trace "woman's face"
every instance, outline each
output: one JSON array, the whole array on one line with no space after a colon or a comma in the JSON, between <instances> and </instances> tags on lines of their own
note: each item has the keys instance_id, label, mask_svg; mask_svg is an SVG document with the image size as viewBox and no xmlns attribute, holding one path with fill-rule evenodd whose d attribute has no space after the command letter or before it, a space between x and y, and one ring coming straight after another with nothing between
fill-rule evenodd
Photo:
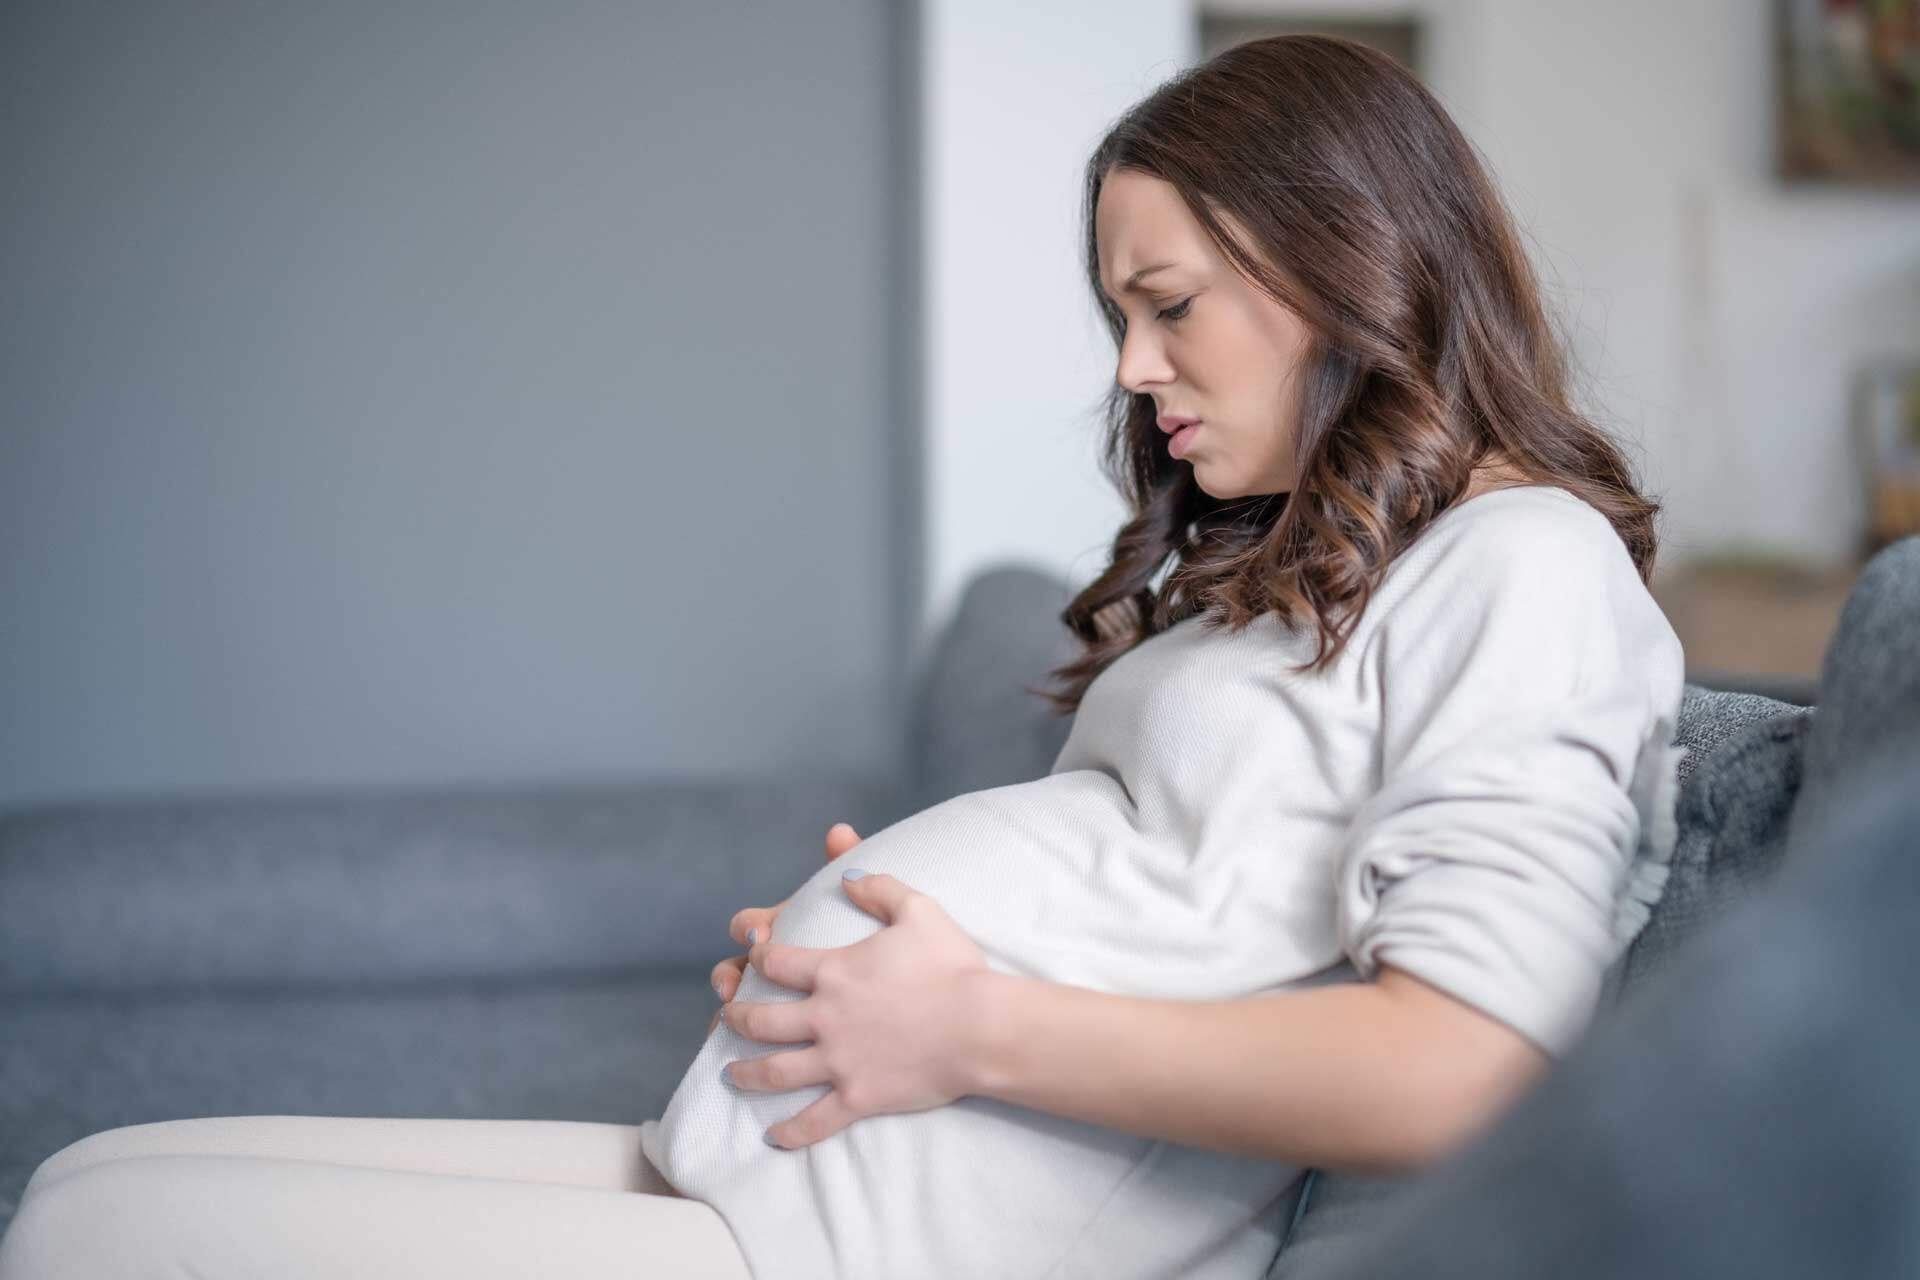
<instances>
[{"instance_id":1,"label":"woman's face","mask_svg":"<svg viewBox=\"0 0 1920 1280\"><path fill-rule=\"evenodd\" d=\"M1298 415L1298 372L1310 332L1297 314L1268 297L1222 258L1169 182L1136 172L1111 169L1104 178L1094 217L1103 288L1127 320L1115 380L1128 391L1153 397L1159 416L1198 419L1201 425L1187 435L1180 461L1191 464L1200 489L1220 499L1291 491L1294 484L1293 455ZM1132 290L1124 288L1137 272L1141 277Z\"/></svg>"}]
</instances>

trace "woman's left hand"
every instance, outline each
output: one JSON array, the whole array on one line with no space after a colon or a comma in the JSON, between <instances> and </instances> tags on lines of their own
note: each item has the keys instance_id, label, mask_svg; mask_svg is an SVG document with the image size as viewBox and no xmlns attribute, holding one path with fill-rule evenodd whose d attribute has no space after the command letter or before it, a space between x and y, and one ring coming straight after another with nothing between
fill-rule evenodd
<instances>
[{"instance_id":1,"label":"woman's left hand","mask_svg":"<svg viewBox=\"0 0 1920 1280\"><path fill-rule=\"evenodd\" d=\"M728 1002L721 1011L726 1025L751 1040L776 1043L813 1041L808 1047L732 1061L726 1069L736 1088L780 1092L822 1083L831 1091L766 1132L772 1144L792 1149L818 1142L864 1116L932 1109L970 1093L971 1042L980 976L991 972L982 951L934 899L881 872L842 881L848 899L884 923L879 931L860 942L837 948L806 948L763 939L748 950L747 963L777 984L811 994L793 1002Z\"/></svg>"}]
</instances>

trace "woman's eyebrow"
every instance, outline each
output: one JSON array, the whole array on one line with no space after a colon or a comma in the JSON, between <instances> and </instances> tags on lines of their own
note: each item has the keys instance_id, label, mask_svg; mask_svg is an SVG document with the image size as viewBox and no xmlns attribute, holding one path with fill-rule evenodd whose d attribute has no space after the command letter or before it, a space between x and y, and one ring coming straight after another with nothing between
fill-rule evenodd
<instances>
[{"instance_id":1,"label":"woman's eyebrow","mask_svg":"<svg viewBox=\"0 0 1920 1280\"><path fill-rule=\"evenodd\" d=\"M1126 282L1121 288L1121 292L1135 292L1142 278L1156 272L1172 268L1179 264L1168 262L1164 262L1143 267L1132 273Z\"/></svg>"}]
</instances>

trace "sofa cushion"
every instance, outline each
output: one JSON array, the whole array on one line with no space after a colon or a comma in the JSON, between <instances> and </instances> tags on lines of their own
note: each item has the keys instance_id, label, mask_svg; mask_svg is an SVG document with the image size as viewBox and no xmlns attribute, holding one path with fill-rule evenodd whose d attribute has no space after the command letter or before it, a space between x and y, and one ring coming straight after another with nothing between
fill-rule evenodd
<instances>
[{"instance_id":1,"label":"sofa cushion","mask_svg":"<svg viewBox=\"0 0 1920 1280\"><path fill-rule=\"evenodd\" d=\"M717 1002L702 969L651 969L595 979L311 985L238 992L120 993L0 1001L0 1231L4 1229L34 1168L47 1156L87 1134L116 1126L195 1116L262 1114L584 1120L630 1124L659 1115L699 1049Z\"/></svg>"},{"instance_id":2,"label":"sofa cushion","mask_svg":"<svg viewBox=\"0 0 1920 1280\"><path fill-rule=\"evenodd\" d=\"M846 819L865 835L905 815L900 781L792 776L772 779L647 779L629 784L536 784L491 788L362 788L51 805L0 814L0 996L88 990L501 977L617 971L647 964L708 966L739 950L725 932L734 911L783 899L822 863L828 826Z\"/></svg>"},{"instance_id":3,"label":"sofa cushion","mask_svg":"<svg viewBox=\"0 0 1920 1280\"><path fill-rule=\"evenodd\" d=\"M1663 966L1678 945L1775 874L1793 831L1822 821L1844 775L1876 755L1894 735L1920 722L1920 535L1893 542L1870 558L1852 587L1822 663L1818 713L1758 695L1709 692L1689 685L1679 735L1705 757L1698 765L1682 761L1683 790L1678 808L1679 835L1664 897L1618 967L1609 991L1613 998Z\"/></svg>"},{"instance_id":4,"label":"sofa cushion","mask_svg":"<svg viewBox=\"0 0 1920 1280\"><path fill-rule=\"evenodd\" d=\"M1680 766L1682 785L1675 809L1676 839L1665 886L1644 927L1607 975L1599 1003L1603 1009L1662 966L1676 947L1761 883L1777 865L1786 842L1787 820L1799 790L1803 745L1815 712L1759 695L1709 690L1688 684L1676 740L1689 748Z\"/></svg>"}]
</instances>

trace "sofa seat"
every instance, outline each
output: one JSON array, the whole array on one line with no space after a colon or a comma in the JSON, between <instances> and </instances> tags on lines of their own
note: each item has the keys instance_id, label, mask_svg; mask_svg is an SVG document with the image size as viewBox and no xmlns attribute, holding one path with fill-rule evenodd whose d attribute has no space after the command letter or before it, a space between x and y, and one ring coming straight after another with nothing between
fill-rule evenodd
<instances>
[{"instance_id":1,"label":"sofa seat","mask_svg":"<svg viewBox=\"0 0 1920 1280\"><path fill-rule=\"evenodd\" d=\"M702 967L565 978L233 989L8 999L0 1008L9 1041L0 1057L0 1221L10 1220L34 1166L77 1134L160 1119L240 1114L559 1119L635 1124L661 1113L718 1006Z\"/></svg>"}]
</instances>

